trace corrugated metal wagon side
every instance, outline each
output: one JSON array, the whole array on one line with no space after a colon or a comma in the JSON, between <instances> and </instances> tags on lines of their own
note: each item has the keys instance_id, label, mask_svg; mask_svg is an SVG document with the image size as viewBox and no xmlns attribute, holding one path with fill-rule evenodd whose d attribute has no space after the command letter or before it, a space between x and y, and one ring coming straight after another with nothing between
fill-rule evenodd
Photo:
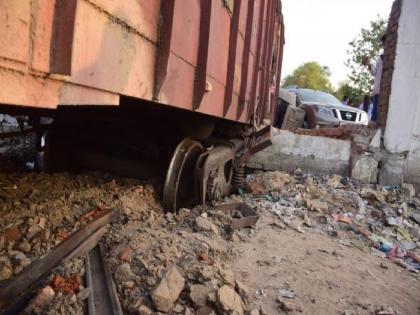
<instances>
[{"instance_id":1,"label":"corrugated metal wagon side","mask_svg":"<svg viewBox=\"0 0 420 315\"><path fill-rule=\"evenodd\" d=\"M103 0L0 0L0 104L54 109L66 105L120 105L122 96L159 103L241 122L250 122L254 116L259 119L271 108L280 75L283 40L283 26L280 1L276 0L127 0L123 1Z\"/></svg>"}]
</instances>

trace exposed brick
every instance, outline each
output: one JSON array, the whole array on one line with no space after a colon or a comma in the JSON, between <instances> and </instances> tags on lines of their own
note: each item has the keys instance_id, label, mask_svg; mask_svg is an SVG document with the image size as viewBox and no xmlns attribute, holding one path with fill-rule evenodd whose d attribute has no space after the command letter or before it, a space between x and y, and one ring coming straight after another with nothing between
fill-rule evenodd
<instances>
[{"instance_id":1,"label":"exposed brick","mask_svg":"<svg viewBox=\"0 0 420 315\"><path fill-rule=\"evenodd\" d=\"M383 72L381 82L381 86L379 103L378 114L378 122L380 126L385 127L386 123L389 105L389 100L391 92L392 82L392 78L394 70L394 65L395 61L397 44L398 40L398 35L399 19L401 14L401 10L402 0L395 0L393 4L391 13L389 19L387 30L387 39L384 45L384 59Z\"/></svg>"}]
</instances>

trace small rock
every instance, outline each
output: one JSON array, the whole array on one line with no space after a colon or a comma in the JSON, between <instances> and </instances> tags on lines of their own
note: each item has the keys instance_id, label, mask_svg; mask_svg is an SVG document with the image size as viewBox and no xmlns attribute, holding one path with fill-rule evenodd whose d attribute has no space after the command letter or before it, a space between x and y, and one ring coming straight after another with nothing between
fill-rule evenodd
<instances>
[{"instance_id":1,"label":"small rock","mask_svg":"<svg viewBox=\"0 0 420 315\"><path fill-rule=\"evenodd\" d=\"M131 281L126 281L122 283L123 287L127 289L133 289L135 286L135 281L129 280Z\"/></svg>"},{"instance_id":2,"label":"small rock","mask_svg":"<svg viewBox=\"0 0 420 315\"><path fill-rule=\"evenodd\" d=\"M206 280L211 280L214 276L216 273L216 269L212 266L207 265L203 267L201 273L202 277Z\"/></svg>"},{"instance_id":3,"label":"small rock","mask_svg":"<svg viewBox=\"0 0 420 315\"><path fill-rule=\"evenodd\" d=\"M226 285L224 285L218 290L217 294L217 298L218 304L222 312L223 311L228 312L228 313L235 312L240 315L244 314L244 304L240 296L234 290L234 289Z\"/></svg>"},{"instance_id":4,"label":"small rock","mask_svg":"<svg viewBox=\"0 0 420 315\"><path fill-rule=\"evenodd\" d=\"M390 226L400 226L402 223L402 218L400 217L387 217L386 220L387 225Z\"/></svg>"},{"instance_id":5,"label":"small rock","mask_svg":"<svg viewBox=\"0 0 420 315\"><path fill-rule=\"evenodd\" d=\"M250 315L260 315L260 310L258 309L254 309L252 310L247 314Z\"/></svg>"},{"instance_id":6,"label":"small rock","mask_svg":"<svg viewBox=\"0 0 420 315\"><path fill-rule=\"evenodd\" d=\"M402 186L402 188L406 190L408 194L409 198L411 198L415 197L416 193L416 192L415 188L413 184L404 183Z\"/></svg>"},{"instance_id":7,"label":"small rock","mask_svg":"<svg viewBox=\"0 0 420 315\"><path fill-rule=\"evenodd\" d=\"M195 226L198 232L199 231L210 232L216 235L218 235L219 234L217 226L213 224L210 220L201 216L195 219Z\"/></svg>"},{"instance_id":8,"label":"small rock","mask_svg":"<svg viewBox=\"0 0 420 315\"><path fill-rule=\"evenodd\" d=\"M235 288L236 292L240 295L242 299L246 302L249 300L249 294L250 290L249 289L243 282L239 281L235 281Z\"/></svg>"},{"instance_id":9,"label":"small rock","mask_svg":"<svg viewBox=\"0 0 420 315\"><path fill-rule=\"evenodd\" d=\"M8 279L12 277L13 275L13 270L10 264L5 263L5 262L0 260L0 281Z\"/></svg>"},{"instance_id":10,"label":"small rock","mask_svg":"<svg viewBox=\"0 0 420 315\"><path fill-rule=\"evenodd\" d=\"M22 253L27 253L31 251L31 246L28 241L24 241L20 243L17 248L19 249L17 250L24 252Z\"/></svg>"},{"instance_id":11,"label":"small rock","mask_svg":"<svg viewBox=\"0 0 420 315\"><path fill-rule=\"evenodd\" d=\"M223 268L225 269L220 269L219 272L222 278L224 283L228 285L234 286L235 282L235 279L233 271L231 269L227 269Z\"/></svg>"},{"instance_id":12,"label":"small rock","mask_svg":"<svg viewBox=\"0 0 420 315\"><path fill-rule=\"evenodd\" d=\"M159 283L153 292L151 297L155 305L158 310L164 312L168 312L178 298L179 295L184 287L185 281L183 277L175 266L168 270Z\"/></svg>"},{"instance_id":13,"label":"small rock","mask_svg":"<svg viewBox=\"0 0 420 315\"><path fill-rule=\"evenodd\" d=\"M190 298L196 307L197 306L204 306L206 303L208 293L209 295L210 290L209 288L205 286L200 284L195 284L197 285L191 285L190 288Z\"/></svg>"},{"instance_id":14,"label":"small rock","mask_svg":"<svg viewBox=\"0 0 420 315\"><path fill-rule=\"evenodd\" d=\"M40 307L49 303L53 300L55 296L55 292L51 286L47 286L40 290L40 291L33 301L32 303L36 306Z\"/></svg>"},{"instance_id":15,"label":"small rock","mask_svg":"<svg viewBox=\"0 0 420 315\"><path fill-rule=\"evenodd\" d=\"M184 311L184 307L180 304L176 304L172 309L175 313L182 313Z\"/></svg>"},{"instance_id":16,"label":"small rock","mask_svg":"<svg viewBox=\"0 0 420 315\"><path fill-rule=\"evenodd\" d=\"M89 296L91 292L90 288L85 288L81 290L77 295L77 299L82 300L86 300Z\"/></svg>"},{"instance_id":17,"label":"small rock","mask_svg":"<svg viewBox=\"0 0 420 315\"><path fill-rule=\"evenodd\" d=\"M152 312L147 306L143 305L141 305L137 310L137 314L140 315L151 315L152 313Z\"/></svg>"},{"instance_id":18,"label":"small rock","mask_svg":"<svg viewBox=\"0 0 420 315\"><path fill-rule=\"evenodd\" d=\"M299 219L294 217L295 218L290 218L284 217L286 218L283 218L284 223L290 228L300 233L305 233L304 229L303 231L302 223Z\"/></svg>"},{"instance_id":19,"label":"small rock","mask_svg":"<svg viewBox=\"0 0 420 315\"><path fill-rule=\"evenodd\" d=\"M320 200L321 199L305 199L307 207L311 210L320 212L324 212L328 211L329 207L328 203Z\"/></svg>"},{"instance_id":20,"label":"small rock","mask_svg":"<svg viewBox=\"0 0 420 315\"><path fill-rule=\"evenodd\" d=\"M389 268L385 263L381 262L380 267L384 269L388 269Z\"/></svg>"},{"instance_id":21,"label":"small rock","mask_svg":"<svg viewBox=\"0 0 420 315\"><path fill-rule=\"evenodd\" d=\"M16 226L15 226L5 230L4 235L6 242L14 242L20 240L22 237L21 233L18 227Z\"/></svg>"},{"instance_id":22,"label":"small rock","mask_svg":"<svg viewBox=\"0 0 420 315\"><path fill-rule=\"evenodd\" d=\"M133 272L129 263L124 263L117 267L117 268L114 274L115 281L119 283L120 283L132 280L136 280L138 278L137 277Z\"/></svg>"},{"instance_id":23,"label":"small rock","mask_svg":"<svg viewBox=\"0 0 420 315\"><path fill-rule=\"evenodd\" d=\"M291 301L279 300L279 305L282 310L286 312L291 312L295 309L294 306L293 302Z\"/></svg>"},{"instance_id":24,"label":"small rock","mask_svg":"<svg viewBox=\"0 0 420 315\"><path fill-rule=\"evenodd\" d=\"M294 299L295 295L295 294L292 290L288 289L281 289L280 288L279 293L282 297L290 299Z\"/></svg>"},{"instance_id":25,"label":"small rock","mask_svg":"<svg viewBox=\"0 0 420 315\"><path fill-rule=\"evenodd\" d=\"M303 220L305 219L306 215L305 211L304 211L300 209L295 209L294 211L294 215Z\"/></svg>"},{"instance_id":26,"label":"small rock","mask_svg":"<svg viewBox=\"0 0 420 315\"><path fill-rule=\"evenodd\" d=\"M208 306L202 306L198 309L197 314L198 315L216 315L216 313L213 308L212 308Z\"/></svg>"},{"instance_id":27,"label":"small rock","mask_svg":"<svg viewBox=\"0 0 420 315\"><path fill-rule=\"evenodd\" d=\"M155 285L156 283L156 279L152 277L147 277L146 279L146 283L151 287Z\"/></svg>"},{"instance_id":28,"label":"small rock","mask_svg":"<svg viewBox=\"0 0 420 315\"><path fill-rule=\"evenodd\" d=\"M416 211L412 213L410 217L413 220L418 224L420 224L420 211Z\"/></svg>"}]
</instances>

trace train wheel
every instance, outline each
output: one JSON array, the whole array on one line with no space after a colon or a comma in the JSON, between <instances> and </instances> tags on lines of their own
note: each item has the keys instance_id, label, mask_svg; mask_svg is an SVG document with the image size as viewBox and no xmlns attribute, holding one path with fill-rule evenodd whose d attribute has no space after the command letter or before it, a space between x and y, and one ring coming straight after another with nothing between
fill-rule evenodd
<instances>
[{"instance_id":1,"label":"train wheel","mask_svg":"<svg viewBox=\"0 0 420 315\"><path fill-rule=\"evenodd\" d=\"M201 143L188 138L185 138L177 147L172 157L167 173L163 191L163 207L166 212L177 212L181 207L192 205L195 200L194 173L197 159L204 150Z\"/></svg>"}]
</instances>

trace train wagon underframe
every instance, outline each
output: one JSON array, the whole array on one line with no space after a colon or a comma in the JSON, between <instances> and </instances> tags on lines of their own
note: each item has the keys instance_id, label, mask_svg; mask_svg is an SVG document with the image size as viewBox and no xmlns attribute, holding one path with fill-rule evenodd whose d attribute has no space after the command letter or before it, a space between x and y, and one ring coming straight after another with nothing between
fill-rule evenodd
<instances>
[{"instance_id":1,"label":"train wagon underframe","mask_svg":"<svg viewBox=\"0 0 420 315\"><path fill-rule=\"evenodd\" d=\"M105 0L65 0L25 1L3 0L0 14L0 64L0 112L28 116L38 136L46 135L45 160L47 169L53 171L83 167L111 171L130 176L160 178L164 184L163 199L165 210L174 211L192 200L202 203L210 199L217 199L228 193L233 185L241 183L244 163L251 154L270 144L270 128L261 128L265 118L275 119L276 115L274 111L278 96L284 40L284 29L280 0L128 0L122 6L120 2ZM53 124L43 125L39 117L53 117Z\"/></svg>"}]
</instances>

